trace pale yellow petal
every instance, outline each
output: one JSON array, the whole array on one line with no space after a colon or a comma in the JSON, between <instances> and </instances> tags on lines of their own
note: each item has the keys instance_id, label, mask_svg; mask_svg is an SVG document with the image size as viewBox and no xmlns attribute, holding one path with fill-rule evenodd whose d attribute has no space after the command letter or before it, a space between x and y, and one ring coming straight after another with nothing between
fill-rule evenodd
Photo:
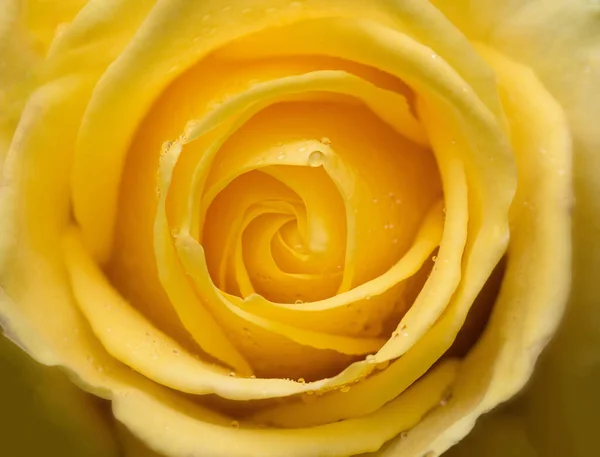
<instances>
[{"instance_id":1,"label":"pale yellow petal","mask_svg":"<svg viewBox=\"0 0 600 457\"><path fill-rule=\"evenodd\" d=\"M510 122L511 137L521 178L511 213L511 240L503 284L487 329L481 339L467 357L454 389L454 396L450 405L457 414L453 417L434 412L404 441L396 440L382 455L391 456L403 453L443 452L467 434L480 414L508 399L526 383L533 370L533 365L540 352L554 332L562 316L570 284L570 209L572 204L570 174L571 144L564 113L530 70L489 49L477 47L499 75L501 97ZM525 96L531 103L520 103Z\"/></svg>"},{"instance_id":2,"label":"pale yellow petal","mask_svg":"<svg viewBox=\"0 0 600 457\"><path fill-rule=\"evenodd\" d=\"M213 457L280 457L283 451L287 457L317 455L325 457L357 454L376 451L389 439L412 427L431 409L438 405L448 387L454 379L457 371L457 364L448 363L439 367L428 376L414 385L405 394L391 402L373 414L359 418L311 428L287 429L258 428L254 425L230 420L195 405L179 401L166 395L155 396L139 391L115 399L112 407L116 417L154 450L173 455L209 455Z\"/></svg>"}]
</instances>

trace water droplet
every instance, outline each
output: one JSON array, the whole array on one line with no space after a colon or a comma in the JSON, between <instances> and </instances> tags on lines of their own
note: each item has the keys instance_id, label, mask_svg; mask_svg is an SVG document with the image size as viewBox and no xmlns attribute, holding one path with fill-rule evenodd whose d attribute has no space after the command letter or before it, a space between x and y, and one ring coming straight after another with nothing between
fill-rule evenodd
<instances>
[{"instance_id":1,"label":"water droplet","mask_svg":"<svg viewBox=\"0 0 600 457\"><path fill-rule=\"evenodd\" d=\"M305 384L306 382L304 378L299 378L298 381L298 383Z\"/></svg>"},{"instance_id":2,"label":"water droplet","mask_svg":"<svg viewBox=\"0 0 600 457\"><path fill-rule=\"evenodd\" d=\"M432 258L432 262L433 260L434 262L437 260L437 256L434 255Z\"/></svg>"},{"instance_id":3,"label":"water droplet","mask_svg":"<svg viewBox=\"0 0 600 457\"><path fill-rule=\"evenodd\" d=\"M446 392L440 401L440 406L444 406L451 400L453 396L452 392Z\"/></svg>"},{"instance_id":4,"label":"water droplet","mask_svg":"<svg viewBox=\"0 0 600 457\"><path fill-rule=\"evenodd\" d=\"M231 426L235 428L239 428L240 425L238 421L234 420L231 421Z\"/></svg>"},{"instance_id":5,"label":"water droplet","mask_svg":"<svg viewBox=\"0 0 600 457\"><path fill-rule=\"evenodd\" d=\"M401 440L405 440L408 436L408 432L405 431L400 434L400 438Z\"/></svg>"},{"instance_id":6,"label":"water droplet","mask_svg":"<svg viewBox=\"0 0 600 457\"><path fill-rule=\"evenodd\" d=\"M298 300L295 300L295 304L303 304L304 302L304 301L300 299L296 299Z\"/></svg>"},{"instance_id":7,"label":"water droplet","mask_svg":"<svg viewBox=\"0 0 600 457\"><path fill-rule=\"evenodd\" d=\"M351 387L349 385L345 385L341 387L340 390L342 393L346 393L350 391Z\"/></svg>"},{"instance_id":8,"label":"water droplet","mask_svg":"<svg viewBox=\"0 0 600 457\"><path fill-rule=\"evenodd\" d=\"M432 59L436 59L438 56L437 54L433 53L432 52L431 57Z\"/></svg>"},{"instance_id":9,"label":"water droplet","mask_svg":"<svg viewBox=\"0 0 600 457\"><path fill-rule=\"evenodd\" d=\"M254 375L250 375L250 379L256 379L256 376Z\"/></svg>"},{"instance_id":10,"label":"water droplet","mask_svg":"<svg viewBox=\"0 0 600 457\"><path fill-rule=\"evenodd\" d=\"M229 372L229 377L236 377L236 373L234 372Z\"/></svg>"},{"instance_id":11,"label":"water droplet","mask_svg":"<svg viewBox=\"0 0 600 457\"><path fill-rule=\"evenodd\" d=\"M324 154L320 151L316 150L311 153L308 159L308 164L312 167L318 167L322 165L323 164Z\"/></svg>"},{"instance_id":12,"label":"water droplet","mask_svg":"<svg viewBox=\"0 0 600 457\"><path fill-rule=\"evenodd\" d=\"M322 137L320 141L321 143L325 145L329 145L331 142L330 138L326 137Z\"/></svg>"}]
</instances>

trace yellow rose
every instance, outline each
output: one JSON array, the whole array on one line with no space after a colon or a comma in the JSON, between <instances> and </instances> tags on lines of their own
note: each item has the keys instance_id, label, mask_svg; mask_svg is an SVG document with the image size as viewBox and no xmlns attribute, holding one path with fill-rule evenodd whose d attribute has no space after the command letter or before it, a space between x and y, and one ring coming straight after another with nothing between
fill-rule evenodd
<instances>
[{"instance_id":1,"label":"yellow rose","mask_svg":"<svg viewBox=\"0 0 600 457\"><path fill-rule=\"evenodd\" d=\"M109 401L130 455L138 455L137 442L165 456L348 456L374 452L381 456L437 456L466 436L481 414L510 398L529 381L536 359L561 321L571 282L571 212L575 190L575 290L564 330L541 372L562 380L581 336L571 337L585 307L594 305L593 265L597 265L597 175L600 132L596 127L600 5L587 1L488 2L391 0L211 1L94 0L53 3L0 1L0 108L1 157L0 319L7 335L43 365L58 365L83 389ZM532 418L541 393L524 407Z\"/></svg>"}]
</instances>

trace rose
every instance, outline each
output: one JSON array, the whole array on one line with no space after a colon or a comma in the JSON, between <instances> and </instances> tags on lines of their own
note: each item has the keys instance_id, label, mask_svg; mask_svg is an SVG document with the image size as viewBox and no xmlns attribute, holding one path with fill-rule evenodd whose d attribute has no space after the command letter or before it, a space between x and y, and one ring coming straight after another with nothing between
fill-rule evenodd
<instances>
[{"instance_id":1,"label":"rose","mask_svg":"<svg viewBox=\"0 0 600 457\"><path fill-rule=\"evenodd\" d=\"M2 249L2 312L9 334L42 363L63 366L87 390L112 400L114 415L148 445L168 455L282 455L346 455L374 451L389 441L382 455L440 453L467 433L478 415L510 397L527 381L534 361L560 319L569 277L570 132L580 155L590 164L595 135L586 116L594 105L569 92L575 82L591 78L581 63L591 49L575 39L590 35L568 35L578 60L564 52L567 74L531 50L549 38L542 28L570 16L583 24L591 7L540 3L512 15L487 5L473 17L457 3L436 5L459 25L470 41L431 5L406 2L304 2L282 5L269 2L210 3L90 2L70 23L58 29L43 63L27 56L22 39L4 39L14 74L3 83L7 133L25 102L4 166L2 204L5 237ZM464 320L477 294L482 305L496 303L485 333L465 357L476 318ZM434 150L444 190L445 215L436 201L441 191L428 146ZM505 17L506 32L488 36L487 19ZM539 32L524 40L515 36L543 15ZM239 173L277 163L268 175L248 174L226 187ZM442 239L433 268L424 261ZM44 27L32 28L44 49ZM401 141L403 151L393 155L388 147ZM538 74L517 62L522 55ZM490 274L507 251L507 261ZM481 21L466 27L467 16ZM346 232L346 244L333 237ZM458 343L447 353L461 327ZM255 289L272 301L250 294Z\"/></svg>"}]
</instances>

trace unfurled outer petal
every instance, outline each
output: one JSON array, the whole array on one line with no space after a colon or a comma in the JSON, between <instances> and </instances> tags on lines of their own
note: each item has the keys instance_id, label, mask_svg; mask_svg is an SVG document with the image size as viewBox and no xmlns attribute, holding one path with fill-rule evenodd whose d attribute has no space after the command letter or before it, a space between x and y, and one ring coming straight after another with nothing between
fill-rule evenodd
<instances>
[{"instance_id":1,"label":"unfurled outer petal","mask_svg":"<svg viewBox=\"0 0 600 457\"><path fill-rule=\"evenodd\" d=\"M518 401L514 410L499 414L499 420L487 419L473 433L483 436L502 431L511 418L520 422L526 434L526 439L539 455L571 455L579 457L596 452L597 446L594 421L590 420L600 408L600 396L596 387L600 379L598 348L600 344L600 290L597 286L597 273L600 269L600 179L600 131L598 124L600 109L600 3L586 0L489 1L433 0L435 4L472 39L484 41L531 68L565 112L573 140L573 280L570 299L562 326L553 342L544 355L524 398ZM482 445L482 438L473 437L457 447L456 456L473 455L470 443ZM512 439L495 440L501 453L513 452Z\"/></svg>"}]
</instances>

